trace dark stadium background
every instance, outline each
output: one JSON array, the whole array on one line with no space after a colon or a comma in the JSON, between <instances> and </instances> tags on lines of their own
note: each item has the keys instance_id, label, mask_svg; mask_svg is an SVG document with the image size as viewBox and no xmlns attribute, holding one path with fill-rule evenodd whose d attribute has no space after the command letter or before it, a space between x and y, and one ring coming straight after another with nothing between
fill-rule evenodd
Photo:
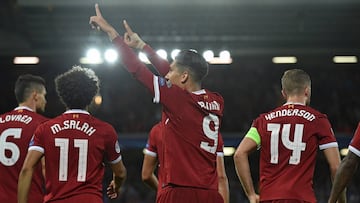
<instances>
[{"instance_id":1,"label":"dark stadium background","mask_svg":"<svg viewBox=\"0 0 360 203\"><path fill-rule=\"evenodd\" d=\"M316 1L306 0L289 1L285 0L229 0L225 1L205 0L155 0L151 1L141 0L104 0L99 2L105 16L122 34L121 21L126 18L136 32L155 49L162 48L169 51L175 48L185 49L192 48L201 52L206 49L211 49L217 52L226 48L231 52L233 63L229 65L211 65L209 75L205 82L204 87L221 93L225 100L225 111L221 130L227 147L236 147L254 118L259 114L270 110L283 102L280 92L280 79L283 71L290 68L302 68L312 76L312 106L328 115L341 148L346 148L360 120L360 80L359 63L347 64L335 64L332 60L335 55L360 56L360 0L320 0ZM53 117L63 112L64 108L56 96L53 80L56 75L65 71L77 64L87 48L94 46L103 49L112 45L104 34L91 30L88 24L89 16L94 15L94 0L60 1L32 0L0 0L0 81L1 85L0 114L17 106L13 91L14 82L19 74L28 73L40 75L47 79L48 101L45 116ZM142 158L142 150L145 145L148 130L160 119L160 107L152 103L151 95L122 68L121 60L115 64L83 65L94 70L101 79L101 94L103 101L101 105L91 107L92 114L112 124L117 130L122 147L124 162L128 170L128 178L121 197L116 202L143 203L154 202L154 193L142 183L140 177ZM319 202L326 202L330 187L330 180L327 165L323 155L319 153L314 180L315 190ZM235 173L232 157L225 157L226 168L231 190L231 202L247 202L246 198ZM360 202L360 172L358 171L348 190L348 202ZM36 65L13 65L14 56L38 56L41 62ZM271 58L275 56L297 56L297 64L273 64ZM251 157L252 170L257 171L257 153ZM107 173L105 182L111 178Z\"/></svg>"}]
</instances>

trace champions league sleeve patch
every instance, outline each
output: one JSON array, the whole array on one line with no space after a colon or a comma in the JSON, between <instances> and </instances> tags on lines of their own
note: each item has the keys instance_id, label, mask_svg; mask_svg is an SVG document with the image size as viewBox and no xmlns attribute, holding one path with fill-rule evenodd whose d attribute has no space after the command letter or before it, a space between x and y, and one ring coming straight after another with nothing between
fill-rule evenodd
<instances>
[{"instance_id":1,"label":"champions league sleeve patch","mask_svg":"<svg viewBox=\"0 0 360 203\"><path fill-rule=\"evenodd\" d=\"M120 151L120 146L118 141L116 141L115 145L115 149L116 153L120 153L121 149Z\"/></svg>"},{"instance_id":2,"label":"champions league sleeve patch","mask_svg":"<svg viewBox=\"0 0 360 203\"><path fill-rule=\"evenodd\" d=\"M29 147L34 145L34 135L33 135L29 143Z\"/></svg>"},{"instance_id":3,"label":"champions league sleeve patch","mask_svg":"<svg viewBox=\"0 0 360 203\"><path fill-rule=\"evenodd\" d=\"M158 82L159 80L159 86L164 86L166 83L166 79L162 77L159 77Z\"/></svg>"},{"instance_id":4,"label":"champions league sleeve patch","mask_svg":"<svg viewBox=\"0 0 360 203\"><path fill-rule=\"evenodd\" d=\"M168 80L162 77L159 77L159 81L158 79L159 83L159 86L165 86L166 85L169 89L172 85L171 82Z\"/></svg>"}]
</instances>

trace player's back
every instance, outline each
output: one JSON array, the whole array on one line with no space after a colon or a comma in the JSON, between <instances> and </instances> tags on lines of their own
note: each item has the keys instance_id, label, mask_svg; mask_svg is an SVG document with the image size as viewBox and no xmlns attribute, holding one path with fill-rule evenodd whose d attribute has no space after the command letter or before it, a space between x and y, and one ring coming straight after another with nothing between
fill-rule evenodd
<instances>
[{"instance_id":1,"label":"player's back","mask_svg":"<svg viewBox=\"0 0 360 203\"><path fill-rule=\"evenodd\" d=\"M163 119L164 123L163 127L164 145L164 159L163 163L165 170L164 182L182 186L187 186L200 188L217 190L216 157L216 152L218 148L218 138L223 109L223 99L219 94L211 92L207 90L201 90L196 92L190 93L184 90L179 90L172 102L170 101L165 102L164 114L167 118ZM177 108L172 108L172 112L168 111L167 105L178 105Z\"/></svg>"},{"instance_id":2,"label":"player's back","mask_svg":"<svg viewBox=\"0 0 360 203\"><path fill-rule=\"evenodd\" d=\"M0 172L1 176L0 187L0 202L15 203L17 202L17 189L18 177L27 153L30 141L37 126L48 119L26 107L19 107L0 116ZM29 200L31 202L42 202L44 194L43 189L44 184L41 169L41 164L38 164L33 176L33 180L31 186Z\"/></svg>"},{"instance_id":3,"label":"player's back","mask_svg":"<svg viewBox=\"0 0 360 203\"><path fill-rule=\"evenodd\" d=\"M316 202L312 186L312 182L315 165L316 155L318 148L323 149L332 146L337 146L330 124L326 116L308 106L297 104L291 104L289 103L265 114L260 115L254 122L253 126L255 127L260 135L261 139L260 168L260 194L261 200L282 199L301 199L310 202Z\"/></svg>"},{"instance_id":4,"label":"player's back","mask_svg":"<svg viewBox=\"0 0 360 203\"><path fill-rule=\"evenodd\" d=\"M46 163L46 186L47 194L44 200L60 200L66 198L93 198L92 202L102 202L102 182L104 171L104 161L112 161L118 157L108 154L109 148L114 148L119 155L120 149L118 146L116 133L112 126L92 116L84 111L74 111L66 111L64 114L49 121L40 126L35 135L36 139L35 144L44 148L45 159Z\"/></svg>"}]
</instances>

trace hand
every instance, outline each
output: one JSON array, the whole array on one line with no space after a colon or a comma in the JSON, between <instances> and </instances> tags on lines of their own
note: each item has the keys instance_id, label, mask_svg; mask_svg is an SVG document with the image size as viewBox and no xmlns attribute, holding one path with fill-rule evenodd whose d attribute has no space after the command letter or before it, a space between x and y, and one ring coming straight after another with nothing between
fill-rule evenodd
<instances>
[{"instance_id":1,"label":"hand","mask_svg":"<svg viewBox=\"0 0 360 203\"><path fill-rule=\"evenodd\" d=\"M130 47L139 49L143 49L143 48L146 44L138 35L137 33L133 32L131 28L126 21L125 19L123 22L126 32L124 34L124 42Z\"/></svg>"},{"instance_id":2,"label":"hand","mask_svg":"<svg viewBox=\"0 0 360 203\"><path fill-rule=\"evenodd\" d=\"M91 16L90 19L89 23L93 29L95 29L100 30L100 29L108 34L111 40L112 40L118 36L120 36L119 35L113 26L110 25L103 17L99 8L99 6L100 5L96 4L95 5L96 16Z\"/></svg>"},{"instance_id":3,"label":"hand","mask_svg":"<svg viewBox=\"0 0 360 203\"><path fill-rule=\"evenodd\" d=\"M260 202L259 195L257 194L253 195L252 195L248 197L250 203L259 203Z\"/></svg>"},{"instance_id":4,"label":"hand","mask_svg":"<svg viewBox=\"0 0 360 203\"><path fill-rule=\"evenodd\" d=\"M118 196L119 191L120 190L116 189L116 186L115 181L111 181L111 182L108 187L107 190L107 194L109 199L116 199Z\"/></svg>"}]
</instances>

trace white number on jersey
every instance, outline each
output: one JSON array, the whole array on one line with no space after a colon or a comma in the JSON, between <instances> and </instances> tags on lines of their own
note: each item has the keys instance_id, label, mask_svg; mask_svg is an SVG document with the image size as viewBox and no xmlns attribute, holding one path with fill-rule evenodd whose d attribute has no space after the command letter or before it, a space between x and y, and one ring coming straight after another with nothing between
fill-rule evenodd
<instances>
[{"instance_id":1,"label":"white number on jersey","mask_svg":"<svg viewBox=\"0 0 360 203\"><path fill-rule=\"evenodd\" d=\"M290 141L290 132L291 124L284 124L282 128L282 132L280 134L281 124L268 123L267 127L267 131L271 131L271 145L270 149L271 157L271 163L276 164L278 163L278 158L279 154L278 150L279 140L279 136L281 136L281 139L282 143L287 149L292 150L292 155L291 155L289 160L289 164L296 165L300 163L301 153L301 151L304 151L306 147L306 143L302 142L304 124L295 124L294 139L293 141Z\"/></svg>"},{"instance_id":2,"label":"white number on jersey","mask_svg":"<svg viewBox=\"0 0 360 203\"><path fill-rule=\"evenodd\" d=\"M21 128L10 128L3 131L0 136L0 161L3 165L8 166L13 166L18 160L20 156L20 152L19 148L16 144L11 142L7 142L7 138L11 136L17 139L20 139L22 130ZM11 152L11 157L8 158L5 154L5 151L8 150Z\"/></svg>"},{"instance_id":3,"label":"white number on jersey","mask_svg":"<svg viewBox=\"0 0 360 203\"><path fill-rule=\"evenodd\" d=\"M59 181L67 181L68 177L68 165L69 139L65 138L55 138L55 146L60 147L59 169ZM80 182L85 182L86 178L87 163L88 147L88 140L84 139L74 139L74 146L75 148L79 148L78 171L77 181Z\"/></svg>"},{"instance_id":4,"label":"white number on jersey","mask_svg":"<svg viewBox=\"0 0 360 203\"><path fill-rule=\"evenodd\" d=\"M219 120L218 116L215 115L210 113L209 115L203 118L203 131L206 136L210 139L214 141L214 145L212 146L210 146L209 142L206 142L202 141L200 145L201 148L208 152L215 154L218 144L218 134L219 124ZM214 130L213 131L210 127L211 122L213 122L214 126Z\"/></svg>"}]
</instances>

